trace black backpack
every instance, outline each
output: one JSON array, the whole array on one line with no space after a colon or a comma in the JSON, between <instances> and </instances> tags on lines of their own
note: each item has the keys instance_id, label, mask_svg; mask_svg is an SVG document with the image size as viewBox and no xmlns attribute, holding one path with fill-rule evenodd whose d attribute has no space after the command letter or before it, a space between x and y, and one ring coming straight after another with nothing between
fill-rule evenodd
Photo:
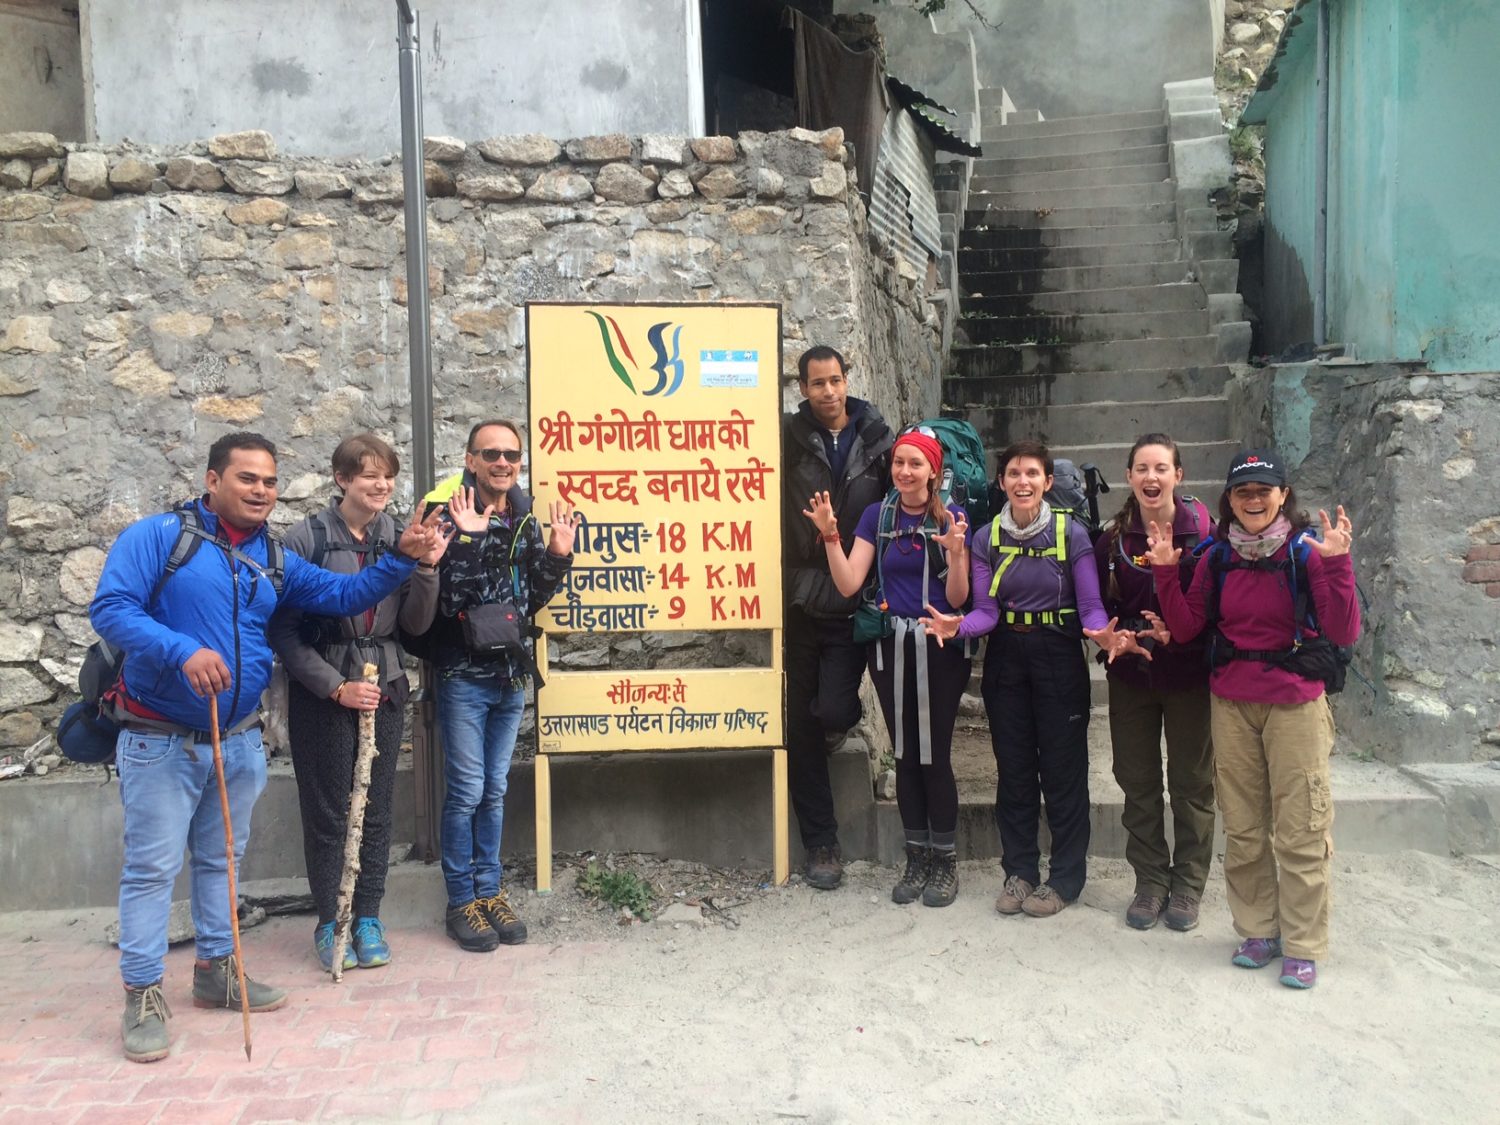
<instances>
[{"instance_id":1,"label":"black backpack","mask_svg":"<svg viewBox=\"0 0 1500 1125\"><path fill-rule=\"evenodd\" d=\"M88 647L78 676L81 699L66 708L59 720L56 741L65 758L87 764L113 764L119 728L109 697L119 684L125 663L125 654L101 638ZM215 537L203 525L195 503L185 503L172 511L182 523L169 557L145 604L149 612L170 577L193 557L205 540L255 568L271 582L279 597L284 585L284 547L279 539L267 533L267 566L263 567Z\"/></svg>"},{"instance_id":2,"label":"black backpack","mask_svg":"<svg viewBox=\"0 0 1500 1125\"><path fill-rule=\"evenodd\" d=\"M1099 510L1098 495L1112 491L1097 466L1089 462L1077 467L1070 459L1059 458L1054 460L1053 487L1046 492L1044 497L1054 510L1064 510L1088 531L1091 541L1097 541L1103 527ZM989 487L990 510L997 515L1006 503L1006 497L998 476Z\"/></svg>"}]
</instances>

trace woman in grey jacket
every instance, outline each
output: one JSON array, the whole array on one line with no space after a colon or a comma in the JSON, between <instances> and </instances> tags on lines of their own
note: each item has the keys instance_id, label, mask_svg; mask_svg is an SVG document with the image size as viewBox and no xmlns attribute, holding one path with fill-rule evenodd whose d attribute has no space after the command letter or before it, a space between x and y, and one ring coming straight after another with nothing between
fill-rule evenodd
<instances>
[{"instance_id":1,"label":"woman in grey jacket","mask_svg":"<svg viewBox=\"0 0 1500 1125\"><path fill-rule=\"evenodd\" d=\"M409 688L397 629L423 634L433 619L438 593L437 563L446 547L446 539L420 562L408 583L370 610L350 619L318 617L291 610L276 613L269 636L289 675L289 739L299 794L309 886L319 915L313 944L324 969L331 969L337 899L361 712L374 712L377 755L373 767L353 902L352 948L346 949L343 968L376 967L389 962L390 952L378 915L388 866L393 788ZM311 562L337 573L354 573L376 562L397 540L401 529L386 511L400 466L396 452L376 435L365 433L344 439L331 456L334 480L339 492L324 510L305 519L284 536L286 546ZM366 661L380 667L379 684L366 684L361 673Z\"/></svg>"}]
</instances>

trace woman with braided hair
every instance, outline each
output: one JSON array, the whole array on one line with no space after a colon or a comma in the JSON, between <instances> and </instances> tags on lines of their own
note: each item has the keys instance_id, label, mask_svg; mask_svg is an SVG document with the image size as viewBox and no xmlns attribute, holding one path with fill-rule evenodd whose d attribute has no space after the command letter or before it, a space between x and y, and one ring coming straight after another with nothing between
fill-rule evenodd
<instances>
[{"instance_id":1,"label":"woman with braided hair","mask_svg":"<svg viewBox=\"0 0 1500 1125\"><path fill-rule=\"evenodd\" d=\"M1174 639L1162 621L1147 553L1147 528L1152 524L1171 528L1172 544L1182 550L1179 580L1184 590L1192 578L1193 547L1211 536L1211 515L1199 500L1176 491L1185 475L1177 445L1166 433L1149 433L1137 438L1126 460L1126 479L1131 491L1119 513L1094 546L1104 610L1120 621L1121 649L1107 664L1113 773L1124 794L1122 822L1127 834L1126 857L1135 874L1135 892L1124 919L1133 929L1150 929L1162 918L1172 930L1187 931L1196 927L1213 851L1215 822L1212 741L1210 735L1208 675L1201 638L1185 643ZM1172 811L1173 845L1168 847L1163 794L1162 737L1166 740L1166 787Z\"/></svg>"}]
</instances>

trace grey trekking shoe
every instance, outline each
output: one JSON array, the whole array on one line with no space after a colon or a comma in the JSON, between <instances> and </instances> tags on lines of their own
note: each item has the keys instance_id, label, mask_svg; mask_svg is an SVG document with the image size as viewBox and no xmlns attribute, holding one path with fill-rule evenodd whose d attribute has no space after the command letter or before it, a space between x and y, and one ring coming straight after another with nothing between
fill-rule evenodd
<instances>
[{"instance_id":1,"label":"grey trekking shoe","mask_svg":"<svg viewBox=\"0 0 1500 1125\"><path fill-rule=\"evenodd\" d=\"M222 1008L239 1010L241 1006L238 974L233 954L211 961L207 969L194 964L193 1005L202 1008ZM284 990L258 983L247 976L245 982L249 1010L255 1012L271 1011L282 1007L288 999Z\"/></svg>"},{"instance_id":2,"label":"grey trekking shoe","mask_svg":"<svg viewBox=\"0 0 1500 1125\"><path fill-rule=\"evenodd\" d=\"M949 905L955 900L958 889L958 876L956 866L956 853L952 850L933 849L929 871L929 877L922 894L922 902L927 907L943 907Z\"/></svg>"},{"instance_id":3,"label":"grey trekking shoe","mask_svg":"<svg viewBox=\"0 0 1500 1125\"><path fill-rule=\"evenodd\" d=\"M126 1001L121 1025L125 1058L131 1061L143 1063L159 1060L169 1054L169 1040L166 1022L170 1012L164 997L160 981L140 989L125 987Z\"/></svg>"}]
</instances>

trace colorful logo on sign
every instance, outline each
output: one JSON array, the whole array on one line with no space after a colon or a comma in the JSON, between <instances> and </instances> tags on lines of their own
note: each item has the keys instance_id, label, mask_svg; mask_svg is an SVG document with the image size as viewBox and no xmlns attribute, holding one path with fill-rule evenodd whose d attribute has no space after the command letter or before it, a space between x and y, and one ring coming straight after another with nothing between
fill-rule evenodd
<instances>
[{"instance_id":1,"label":"colorful logo on sign","mask_svg":"<svg viewBox=\"0 0 1500 1125\"><path fill-rule=\"evenodd\" d=\"M682 325L673 326L671 321L654 324L646 331L646 339L654 354L654 361L648 369L657 375L654 385L644 390L638 389L632 376L632 371L639 377L641 372L623 332L614 317L588 311L598 324L606 358L613 372L632 394L667 397L675 393L683 384L685 369L679 348ZM672 329L669 346L666 340L667 329Z\"/></svg>"}]
</instances>

